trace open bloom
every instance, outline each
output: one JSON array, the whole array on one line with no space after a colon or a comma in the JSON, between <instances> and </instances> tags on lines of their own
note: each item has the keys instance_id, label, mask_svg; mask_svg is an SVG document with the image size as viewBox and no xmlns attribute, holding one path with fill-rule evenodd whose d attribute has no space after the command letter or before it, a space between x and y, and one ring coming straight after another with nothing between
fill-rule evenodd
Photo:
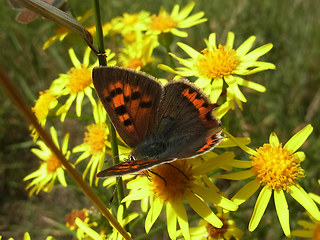
<instances>
[{"instance_id":1,"label":"open bloom","mask_svg":"<svg viewBox=\"0 0 320 240\"><path fill-rule=\"evenodd\" d=\"M195 4L194 2L189 2L185 7L180 10L180 6L176 4L173 8L170 15L162 7L157 15L152 15L152 21L150 22L147 34L156 34L158 35L162 33L171 33L180 37L186 37L188 36L187 32L178 29L184 29L201 23L207 21L207 19L202 17L204 16L204 12L199 12L190 16L189 15L193 9Z\"/></svg>"},{"instance_id":2,"label":"open bloom","mask_svg":"<svg viewBox=\"0 0 320 240\"><path fill-rule=\"evenodd\" d=\"M151 17L149 12L145 11L140 11L142 12L130 14L128 13L124 13L123 16L117 17L113 19L112 20L112 30L115 32L122 33L120 34L124 35L130 34L134 32L139 32L146 31L148 27L148 25L151 21Z\"/></svg>"},{"instance_id":3,"label":"open bloom","mask_svg":"<svg viewBox=\"0 0 320 240\"><path fill-rule=\"evenodd\" d=\"M218 213L217 215L223 223L223 226L220 228L215 227L209 223L202 219L201 219L196 227L190 228L190 231L191 239L196 240L220 240L224 239L228 240L230 239L234 239L238 240L241 239L244 233L236 225L235 221L231 219L229 219L229 212L227 211L223 211L223 209L219 207L217 207Z\"/></svg>"},{"instance_id":4,"label":"open bloom","mask_svg":"<svg viewBox=\"0 0 320 240\"><path fill-rule=\"evenodd\" d=\"M214 204L231 211L235 211L237 206L217 192L217 189L210 180L206 181L207 177L205 175L229 161L233 160L233 153L228 152L221 155L217 155L213 153L214 157L207 161L202 162L200 158L184 160L179 160L169 164L160 165L128 182L127 186L131 191L122 201L140 200L144 202L149 202L150 206L145 222L145 226L146 232L149 232L152 226L160 214L163 207L166 206L167 226L168 232L171 239L176 239L177 235L177 223L178 221L182 234L185 239L190 239L188 217L184 204L185 200L196 213L212 225L219 228L223 226L223 222L218 218L208 205L207 202Z\"/></svg>"},{"instance_id":5,"label":"open bloom","mask_svg":"<svg viewBox=\"0 0 320 240\"><path fill-rule=\"evenodd\" d=\"M148 64L152 63L154 60L152 56L153 50L159 45L158 41L156 37L152 35L145 35L136 33L137 39L133 42L129 44L126 44L119 54L119 62L121 66L137 70L140 70Z\"/></svg>"},{"instance_id":6,"label":"open bloom","mask_svg":"<svg viewBox=\"0 0 320 240\"><path fill-rule=\"evenodd\" d=\"M101 171L104 163L106 153L111 154L111 145L108 139L109 135L109 131L108 127L106 123L106 113L101 103L97 105L93 105L93 112L95 123L87 126L84 135L83 143L75 147L73 150L74 153L79 152L83 152L78 158L75 163L76 165L89 157L91 157L88 163L86 163L86 167L83 173L84 179L90 170L89 181L91 186L96 173ZM119 150L120 154L126 154L130 152L130 149L120 146L119 145ZM99 183L98 182L98 178L96 178L95 184Z\"/></svg>"},{"instance_id":7,"label":"open bloom","mask_svg":"<svg viewBox=\"0 0 320 240\"><path fill-rule=\"evenodd\" d=\"M233 48L235 34L229 31L226 43L225 45L216 45L216 33L209 34L209 40L205 40L207 47L200 52L183 43L178 43L178 46L184 50L191 58L184 59L172 54L170 54L180 62L185 67L179 67L175 70L174 70L167 66L163 65L158 66L167 71L169 71L179 75L188 77L193 76L197 77L196 84L205 91L213 103L217 101L223 90L223 82L227 83L227 93L231 99L241 107L241 102L246 102L246 99L240 90L238 85L247 87L260 92L265 92L265 87L257 83L246 80L239 76L244 75L248 75L269 69L275 69L275 65L270 63L257 61L259 57L270 51L273 45L270 43L262 46L250 52L249 52L255 40L254 36L249 37L247 40L236 49Z\"/></svg>"},{"instance_id":8,"label":"open bloom","mask_svg":"<svg viewBox=\"0 0 320 240\"><path fill-rule=\"evenodd\" d=\"M57 99L59 95L53 91L49 89L42 92L40 92L39 98L35 101L35 105L32 109L32 110L39 122L42 127L44 127L46 123L47 117L49 113L49 111L53 109L57 106L58 102ZM33 126L29 126L32 130L31 135L33 136L33 140L36 141L38 137L38 134L36 130Z\"/></svg>"},{"instance_id":9,"label":"open bloom","mask_svg":"<svg viewBox=\"0 0 320 240\"><path fill-rule=\"evenodd\" d=\"M242 161L242 168L251 168L247 170L223 175L217 177L226 179L239 180L254 178L237 192L232 198L235 203L240 205L253 195L262 185L263 187L257 199L249 225L249 230L252 231L256 229L265 211L271 196L273 192L275 205L278 217L283 230L286 236L290 236L289 215L289 211L284 192L288 193L306 209L311 216L320 221L320 213L316 205L312 199L297 182L299 178L304 177L304 171L301 167L300 163L305 159L305 154L301 151L295 152L301 146L311 133L313 129L311 125L307 126L294 135L283 147L278 138L273 132L270 136L269 142L256 150L251 149L241 144L238 145L250 155L251 161ZM237 140L227 133L226 134L237 143Z\"/></svg>"},{"instance_id":10,"label":"open bloom","mask_svg":"<svg viewBox=\"0 0 320 240\"><path fill-rule=\"evenodd\" d=\"M61 116L61 121L64 121L65 117L71 106L74 101L76 101L76 113L78 117L81 116L82 103L84 96L87 96L92 105L95 105L96 103L92 95L93 86L92 81L92 68L97 65L97 62L92 65L89 65L90 49L91 48L87 48L84 54L83 63L80 62L76 56L74 51L71 47L68 52L69 52L70 58L74 66L65 74L60 74L60 77L52 83L56 86L60 86L62 95L69 95L65 103L58 109L56 114ZM108 61L115 55L110 53L110 49L106 51L107 59ZM114 65L116 62L112 61L107 64L110 65Z\"/></svg>"},{"instance_id":11,"label":"open bloom","mask_svg":"<svg viewBox=\"0 0 320 240\"><path fill-rule=\"evenodd\" d=\"M40 147L40 149L36 148L31 149L32 152L42 160L41 164L39 169L25 177L23 181L33 180L27 185L26 190L30 189L29 195L38 194L41 190L46 192L50 192L55 182L57 177L62 186L66 187L67 185L62 164L52 151L47 147L43 141L39 140L35 143ZM69 134L66 134L64 138L62 143L61 150L65 157L68 159L71 151L68 151L68 144ZM54 142L59 149L58 139L56 131L52 126L50 129L50 133Z\"/></svg>"},{"instance_id":12,"label":"open bloom","mask_svg":"<svg viewBox=\"0 0 320 240\"><path fill-rule=\"evenodd\" d=\"M312 221L312 222L304 220L298 220L297 224L304 228L303 229L292 230L292 236L294 236L302 238L306 238L315 240L319 240L320 238L320 221L317 220L312 217L308 214L308 215Z\"/></svg>"}]
</instances>

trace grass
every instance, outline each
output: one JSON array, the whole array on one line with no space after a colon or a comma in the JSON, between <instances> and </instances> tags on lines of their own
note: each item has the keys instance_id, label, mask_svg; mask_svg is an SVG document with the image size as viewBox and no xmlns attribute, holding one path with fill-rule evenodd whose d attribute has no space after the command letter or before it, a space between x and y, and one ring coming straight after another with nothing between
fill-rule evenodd
<instances>
[{"instance_id":1,"label":"grass","mask_svg":"<svg viewBox=\"0 0 320 240\"><path fill-rule=\"evenodd\" d=\"M248 101L242 112L236 111L230 115L229 125L232 134L252 137L252 147L257 147L267 141L270 133L275 130L281 141L285 142L296 132L308 123L314 125L314 131L302 149L308 156L302 167L306 170L306 178L299 183L307 189L319 194L320 188L316 181L320 175L318 152L320 147L320 105L320 75L319 71L320 13L317 0L305 1L296 0L288 1L254 1L250 0L220 1L199 0L194 11L205 11L208 22L192 28L187 39L178 39L200 51L205 45L203 39L208 37L209 33L216 32L220 42L224 43L228 31L232 31L236 34L235 47L252 35L257 36L255 47L271 42L275 46L262 60L276 64L277 70L260 73L246 78L262 84L268 89L265 93L245 92ZM37 168L39 162L29 150L34 144L29 136L28 123L23 119L2 88L0 88L0 160L0 233L5 239L12 236L19 240L25 231L29 231L33 239L43 239L43 235L51 234L60 239L69 239L70 235L66 235L58 224L64 225L63 219L65 214L76 208L88 207L89 203L75 187L67 190L58 187L50 194L40 194L29 199L22 179L29 173ZM21 25L14 21L15 13L5 1L1 0L0 42L1 46L0 67L10 78L31 107L34 103L34 99L38 97L38 92L47 88L52 80L58 77L58 73L65 73L71 65L66 50L76 44L83 44L79 38L75 42L67 41L62 44L56 43L44 52L41 48L43 44L53 33L55 25L41 18L27 25ZM108 20L125 12L133 13L143 9L157 14L161 2L167 11L173 8L173 1L166 0L155 2L150 0L136 1L123 0L119 1L101 1L104 20ZM246 233L247 239L282 239L284 234L278 224L273 224L276 218L274 211L268 211L258 228L254 233ZM82 15L90 6L90 2L71 0L69 4L76 15ZM297 210L302 211L301 207L289 198L289 204L292 216L291 226L295 226L297 216L293 214ZM71 124L62 128L70 130L76 142L80 143L82 134L77 132L77 127ZM244 215L250 216L252 209L250 201L245 207ZM246 230L247 222L242 222L239 227ZM176 1L183 6L188 1Z\"/></svg>"}]
</instances>

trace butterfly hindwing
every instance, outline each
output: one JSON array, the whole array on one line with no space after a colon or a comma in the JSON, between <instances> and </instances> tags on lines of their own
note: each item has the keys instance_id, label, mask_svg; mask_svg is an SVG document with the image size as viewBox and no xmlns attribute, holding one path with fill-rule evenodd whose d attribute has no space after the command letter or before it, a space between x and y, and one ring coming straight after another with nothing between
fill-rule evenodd
<instances>
[{"instance_id":1,"label":"butterfly hindwing","mask_svg":"<svg viewBox=\"0 0 320 240\"><path fill-rule=\"evenodd\" d=\"M204 153L215 147L220 141L221 124L219 120L214 117L213 111L217 105L211 104L207 97L195 85L183 80L173 82L165 86L165 96L162 100L157 113L156 134L154 134L159 136L164 135L164 139L168 139L168 155L160 156L166 158L187 158L196 156Z\"/></svg>"},{"instance_id":2,"label":"butterfly hindwing","mask_svg":"<svg viewBox=\"0 0 320 240\"><path fill-rule=\"evenodd\" d=\"M120 137L125 141L127 145L134 148L139 143L143 140L154 123L154 119L161 98L163 93L163 87L151 76L133 70L115 67L103 67L101 66L93 69L93 82L98 95Z\"/></svg>"},{"instance_id":3,"label":"butterfly hindwing","mask_svg":"<svg viewBox=\"0 0 320 240\"><path fill-rule=\"evenodd\" d=\"M162 164L171 162L177 160L175 159L150 159L146 160L131 160L120 163L102 171L97 174L97 177L111 177L120 176L128 174L132 174L140 172L146 170Z\"/></svg>"}]
</instances>

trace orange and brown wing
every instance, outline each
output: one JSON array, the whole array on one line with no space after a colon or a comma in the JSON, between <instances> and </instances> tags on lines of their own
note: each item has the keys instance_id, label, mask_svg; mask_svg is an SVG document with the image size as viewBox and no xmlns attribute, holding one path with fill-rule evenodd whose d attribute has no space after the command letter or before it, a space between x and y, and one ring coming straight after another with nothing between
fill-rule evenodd
<instances>
[{"instance_id":1,"label":"orange and brown wing","mask_svg":"<svg viewBox=\"0 0 320 240\"><path fill-rule=\"evenodd\" d=\"M129 69L114 67L103 67L101 66L93 69L93 83L97 93L113 124L120 136L129 147L134 147L142 141L154 123L155 112L157 111L159 103L163 93L163 86L157 82L156 79L149 75Z\"/></svg>"},{"instance_id":2,"label":"orange and brown wing","mask_svg":"<svg viewBox=\"0 0 320 240\"><path fill-rule=\"evenodd\" d=\"M122 176L128 174L133 174L150 169L162 164L171 162L177 160L175 159L149 159L147 160L131 160L120 163L102 171L97 174L97 177L109 177Z\"/></svg>"}]
</instances>

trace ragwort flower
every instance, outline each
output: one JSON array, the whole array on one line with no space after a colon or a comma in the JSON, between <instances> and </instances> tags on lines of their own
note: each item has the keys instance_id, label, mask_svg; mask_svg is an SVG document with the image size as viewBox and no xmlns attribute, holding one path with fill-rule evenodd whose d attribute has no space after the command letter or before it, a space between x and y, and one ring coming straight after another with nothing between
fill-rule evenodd
<instances>
[{"instance_id":1,"label":"ragwort flower","mask_svg":"<svg viewBox=\"0 0 320 240\"><path fill-rule=\"evenodd\" d=\"M304 228L291 231L293 237L294 236L302 238L306 238L315 240L319 240L320 238L320 221L319 221L314 218L309 215L311 214L307 214L312 221L312 222L304 220L298 220L297 224Z\"/></svg>"},{"instance_id":2,"label":"ragwort flower","mask_svg":"<svg viewBox=\"0 0 320 240\"><path fill-rule=\"evenodd\" d=\"M58 102L57 100L58 96L58 94L53 91L49 89L42 92L40 92L40 94L39 98L35 101L35 105L32 109L32 111L35 115L39 122L42 127L44 127L46 123L47 117L49 113L49 111L53 109L57 106ZM31 124L30 129L32 129L31 135L33 136L33 140L36 141L38 137L38 134L35 128Z\"/></svg>"},{"instance_id":3,"label":"ragwort flower","mask_svg":"<svg viewBox=\"0 0 320 240\"><path fill-rule=\"evenodd\" d=\"M184 206L185 199L193 210L200 216L215 227L222 227L223 223L213 212L206 202L210 202L230 211L235 211L238 206L219 194L216 187L211 188L212 182L206 182L206 184L202 181L207 173L212 171L227 162L233 160L233 153L228 152L221 155L217 155L209 161L201 162L200 158L184 160L179 160L172 163L158 166L128 182L127 186L131 191L122 201L140 200L149 202L150 206L145 222L145 227L147 234L156 220L159 216L164 205L166 207L167 223L168 232L171 239L176 239L177 235L176 227L178 221L182 234L185 239L190 239L188 218L186 210Z\"/></svg>"},{"instance_id":4,"label":"ragwort flower","mask_svg":"<svg viewBox=\"0 0 320 240\"><path fill-rule=\"evenodd\" d=\"M39 169L25 177L23 181L33 180L27 185L26 189L28 190L30 189L29 195L38 194L41 190L45 192L50 192L55 182L57 177L62 186L66 187L67 185L64 173L63 167L60 161L51 150L47 147L43 141L39 140L35 143L40 147L40 149L36 148L31 149L32 152L42 160L42 162ZM68 160L70 153L68 150L68 144L69 134L66 134L63 140L62 144L61 151ZM58 148L60 149L58 142L58 139L56 131L52 126L50 132L52 139Z\"/></svg>"},{"instance_id":5,"label":"ragwort flower","mask_svg":"<svg viewBox=\"0 0 320 240\"><path fill-rule=\"evenodd\" d=\"M56 114L61 116L61 121L64 121L65 117L73 102L76 101L76 113L78 117L81 116L82 102L85 95L86 95L93 106L96 104L96 103L92 95L93 86L92 81L92 68L97 65L97 62L92 65L89 65L90 48L87 48L84 54L83 63L80 62L76 56L74 50L69 48L69 54L72 62L74 66L65 74L60 74L60 77L52 83L61 87L61 94L64 95L69 95L69 96L65 103L58 109ZM111 54L109 49L106 52L108 62L113 56L115 54ZM114 61L110 61L107 65L113 65L116 63Z\"/></svg>"},{"instance_id":6,"label":"ragwort flower","mask_svg":"<svg viewBox=\"0 0 320 240\"><path fill-rule=\"evenodd\" d=\"M190 228L190 231L191 239L196 240L220 240L224 239L228 240L230 239L234 239L238 240L241 239L244 233L236 225L235 221L231 219L229 219L229 212L227 211L223 211L223 209L219 207L217 207L217 209L219 213L217 215L223 223L223 226L220 228L215 227L209 223L202 219L201 219L196 227Z\"/></svg>"},{"instance_id":7,"label":"ragwort flower","mask_svg":"<svg viewBox=\"0 0 320 240\"><path fill-rule=\"evenodd\" d=\"M150 24L148 29L147 34L154 34L158 35L162 33L171 33L174 35L181 37L186 37L188 36L187 32L178 29L184 29L201 23L207 21L207 19L202 17L204 16L204 12L199 12L190 16L189 15L193 9L195 4L194 2L189 2L179 13L180 6L176 4L173 8L170 15L162 7L157 15L152 15L152 20Z\"/></svg>"},{"instance_id":8,"label":"ragwort flower","mask_svg":"<svg viewBox=\"0 0 320 240\"><path fill-rule=\"evenodd\" d=\"M215 177L233 180L242 180L254 177L254 179L244 186L234 195L232 199L236 204L240 205L253 195L258 190L260 186L263 186L256 203L253 212L249 225L249 230L252 231L256 229L265 211L271 196L273 192L275 205L278 217L283 230L286 236L290 236L289 215L289 211L284 192L287 192L307 210L311 216L320 221L320 212L312 199L297 182L299 178L304 177L304 171L299 163L305 159L305 154L301 151L295 152L301 146L311 133L313 129L311 125L307 126L294 135L283 147L278 138L273 132L270 136L269 142L256 150L251 149L245 146L240 143L239 146L250 155L251 161L242 161L242 168L250 168L249 170L241 171L234 173L217 176ZM231 139L237 142L230 134L226 133Z\"/></svg>"},{"instance_id":9,"label":"ragwort flower","mask_svg":"<svg viewBox=\"0 0 320 240\"><path fill-rule=\"evenodd\" d=\"M82 152L74 164L76 165L91 156L90 160L86 165L86 167L83 173L84 179L90 170L89 181L92 186L93 179L96 175L96 173L101 171L103 166L106 153L111 155L111 144L108 140L109 135L109 131L108 127L106 123L106 113L101 103L93 106L93 112L95 123L91 124L86 127L87 130L84 134L84 138L83 143L77 146L73 149L73 153ZM127 155L130 151L130 149L119 145L119 153ZM97 184L99 179L96 178L95 184Z\"/></svg>"},{"instance_id":10,"label":"ragwort flower","mask_svg":"<svg viewBox=\"0 0 320 240\"><path fill-rule=\"evenodd\" d=\"M237 49L233 49L234 39L234 33L230 32L229 31L226 43L225 45L216 45L216 37L215 33L210 34L209 39L205 40L207 47L200 52L183 43L178 43L178 46L184 50L191 58L185 59L179 57L173 54L170 54L185 67L180 67L174 70L167 66L163 65L159 65L159 67L167 71L172 72L181 76L194 76L198 78L195 82L198 86L202 88L207 95L209 95L212 102L217 102L217 101L223 90L223 82L225 81L227 85L226 91L229 96L229 98L233 100L241 107L241 102L246 102L246 99L240 90L238 85L247 87L260 92L265 92L265 87L257 83L245 80L240 75L248 75L269 69L275 69L275 65L270 63L257 61L259 57L270 51L273 45L270 43L262 46L250 52L249 52L255 40L253 35L242 44Z\"/></svg>"},{"instance_id":11,"label":"ragwort flower","mask_svg":"<svg viewBox=\"0 0 320 240\"><path fill-rule=\"evenodd\" d=\"M154 60L152 56L153 51L159 44L156 37L151 35L147 35L137 34L138 38L133 42L129 44L126 44L119 54L119 62L122 67L131 68L131 69L140 70L148 64L152 63Z\"/></svg>"}]
</instances>

